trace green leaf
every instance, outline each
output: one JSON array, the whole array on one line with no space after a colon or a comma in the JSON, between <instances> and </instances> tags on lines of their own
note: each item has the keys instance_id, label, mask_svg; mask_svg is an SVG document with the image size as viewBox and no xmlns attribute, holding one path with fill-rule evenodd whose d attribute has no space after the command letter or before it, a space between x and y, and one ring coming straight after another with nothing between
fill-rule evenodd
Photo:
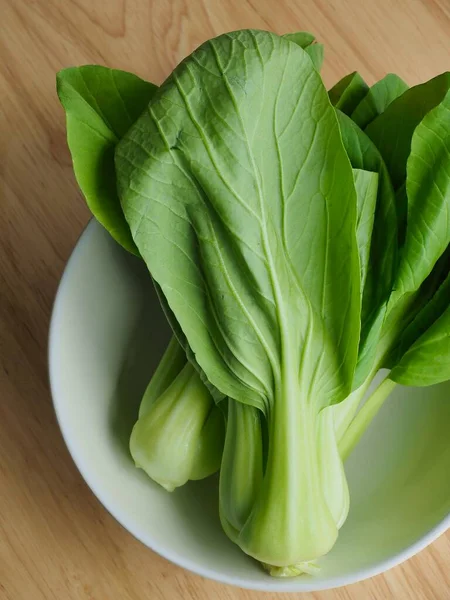
<instances>
[{"instance_id":1,"label":"green leaf","mask_svg":"<svg viewBox=\"0 0 450 600\"><path fill-rule=\"evenodd\" d=\"M146 111L117 148L118 178L123 207L135 239L209 380L228 396L241 397L244 383L246 399L264 410L276 367L279 341L274 322L286 318L277 307L279 286L291 281L299 291L305 286L319 313L328 318L325 307L332 305L336 314L338 297L342 312L329 326L336 334L350 302L354 300L354 290L334 282L336 272L349 282L354 264L348 263L348 244L332 238L321 204L311 199L319 193L319 173L327 194L324 198L335 221L341 226L346 204L349 208L353 192L352 174L340 141L336 118L322 92L320 77L313 72L304 90L300 84L310 72L303 53L277 37L266 34L244 32L210 41L174 72ZM300 132L304 111L310 112L313 93L320 97L323 117L317 126ZM299 69L298 95L293 99L287 90L290 74ZM328 257L320 271L310 269L311 261ZM336 161L340 161L340 178L332 185ZM308 228L304 216L309 211L317 226ZM268 61L268 52L275 45L278 60ZM229 58L234 75L227 77L223 72ZM328 161L324 164L313 161L311 150ZM330 380L330 392L346 386ZM253 70L254 82L245 77L245 68ZM285 239L278 242L275 227L280 227ZM222 326L219 308L230 318ZM264 81L266 88L264 103L259 92ZM338 249L332 253L326 232ZM300 241L309 251L296 251ZM226 362L217 348L226 348ZM293 156L290 149L297 143L299 148ZM353 343L348 333L344 345ZM201 77L202 89L194 87ZM232 39L239 49L232 52ZM335 144L325 144L324 135ZM255 287L260 297L255 305ZM324 277L331 280L324 289ZM261 183L259 173L267 173ZM330 290L335 284L337 297ZM322 348L314 360L323 355ZM195 217L201 210L202 220ZM299 333L306 328L299 324ZM249 331L242 335L244 325ZM292 267L282 266L293 261Z\"/></svg>"},{"instance_id":2,"label":"green leaf","mask_svg":"<svg viewBox=\"0 0 450 600\"><path fill-rule=\"evenodd\" d=\"M75 175L79 186L93 215L127 251L138 253L123 215L117 195L114 162L114 150L117 143L140 115L157 89L153 84L144 81L133 74L100 66L88 66L64 69L57 74L57 93L66 113L67 131L67 139L72 158Z\"/></svg>"},{"instance_id":3,"label":"green leaf","mask_svg":"<svg viewBox=\"0 0 450 600\"><path fill-rule=\"evenodd\" d=\"M397 190L395 193L397 211L398 231L398 244L399 248L403 248L405 242L407 222L408 206L408 202L406 186L406 180Z\"/></svg>"},{"instance_id":4,"label":"green leaf","mask_svg":"<svg viewBox=\"0 0 450 600\"><path fill-rule=\"evenodd\" d=\"M190 347L185 335L182 330L173 312L170 307L166 298L157 282L153 280L154 286L162 309L168 322L170 325L174 335L173 344L176 340L185 353L187 359L197 371L202 381L211 395L214 401L218 404L223 401L226 397L222 392L209 381L204 372L198 363L195 354ZM175 363L169 368L171 373L175 370ZM165 357L164 355L163 360L164 362Z\"/></svg>"},{"instance_id":5,"label":"green leaf","mask_svg":"<svg viewBox=\"0 0 450 600\"><path fill-rule=\"evenodd\" d=\"M446 251L436 264L432 272L422 285L421 288L416 296L409 312L409 322L406 327L402 328L395 345L390 354L389 361L390 368L398 364L401 358L406 352L415 342L434 322L445 310L450 302L450 245Z\"/></svg>"},{"instance_id":6,"label":"green leaf","mask_svg":"<svg viewBox=\"0 0 450 600\"><path fill-rule=\"evenodd\" d=\"M411 141L416 128L425 116L429 112L443 101L450 87L450 73L444 73L425 83L411 88L391 103L384 112L374 119L367 127L365 131L378 148L388 168L395 189L399 189L406 179L406 168L407 160L411 150Z\"/></svg>"},{"instance_id":7,"label":"green leaf","mask_svg":"<svg viewBox=\"0 0 450 600\"><path fill-rule=\"evenodd\" d=\"M450 91L441 102L426 115L414 131L411 144L411 150L407 164L406 192L408 201L406 235L405 244L403 248L391 304L393 305L405 294L416 291L431 272L436 262L450 243Z\"/></svg>"},{"instance_id":8,"label":"green leaf","mask_svg":"<svg viewBox=\"0 0 450 600\"><path fill-rule=\"evenodd\" d=\"M379 152L373 143L350 118L338 110L337 112L343 143L353 168L378 173L377 199L371 241L370 258L363 291L361 321L361 334L358 363L353 388L359 387L372 368L388 299L391 293L397 260L397 247L398 239L395 195L386 166Z\"/></svg>"},{"instance_id":9,"label":"green leaf","mask_svg":"<svg viewBox=\"0 0 450 600\"><path fill-rule=\"evenodd\" d=\"M361 285L361 293L363 292L368 268L375 211L378 187L378 173L357 169L353 170L357 200L357 235L358 249L360 261Z\"/></svg>"},{"instance_id":10,"label":"green leaf","mask_svg":"<svg viewBox=\"0 0 450 600\"><path fill-rule=\"evenodd\" d=\"M363 130L379 115L383 113L386 109L396 98L400 96L408 89L408 85L397 75L390 73L382 79L374 84L368 91L364 97L355 108L351 115L352 120Z\"/></svg>"},{"instance_id":11,"label":"green leaf","mask_svg":"<svg viewBox=\"0 0 450 600\"><path fill-rule=\"evenodd\" d=\"M387 335L389 343L384 347L390 350L384 358L382 366L391 370L388 376L375 392L368 398L355 418L356 409L370 384L370 379L344 402L333 408L341 455L344 461L357 443L386 400L396 383L413 386L424 386L439 383L450 378L450 348L446 340L450 335L450 330L446 314L450 307L450 245L417 293L400 303L387 317L383 335ZM381 346L385 345L382 338Z\"/></svg>"},{"instance_id":12,"label":"green leaf","mask_svg":"<svg viewBox=\"0 0 450 600\"><path fill-rule=\"evenodd\" d=\"M392 380L403 385L414 386L425 386L437 384L450 379L450 305L448 304L446 309L404 355L397 366L391 371L389 376Z\"/></svg>"},{"instance_id":13,"label":"green leaf","mask_svg":"<svg viewBox=\"0 0 450 600\"><path fill-rule=\"evenodd\" d=\"M269 419L269 453L262 487L248 520L240 533L238 542L246 552L266 563L289 565L327 551L336 539L337 527L324 496L316 446L317 418L321 409L344 398L351 389L357 353L360 317L360 279L356 232L356 197L351 167L341 139L337 119L320 77L305 52L292 43L268 32L240 31L210 40L182 62L157 92L144 113L119 144L116 151L119 196L135 242L164 295L205 375L224 395L261 409ZM284 472L282 494L277 483Z\"/></svg>"},{"instance_id":14,"label":"green leaf","mask_svg":"<svg viewBox=\"0 0 450 600\"><path fill-rule=\"evenodd\" d=\"M287 33L282 35L282 37L296 44L305 50L309 46L315 42L315 36L309 32L303 31L299 32Z\"/></svg>"},{"instance_id":15,"label":"green leaf","mask_svg":"<svg viewBox=\"0 0 450 600\"><path fill-rule=\"evenodd\" d=\"M323 63L324 57L324 45L319 43L315 43L305 48L305 52L309 55L317 71L320 71Z\"/></svg>"},{"instance_id":16,"label":"green leaf","mask_svg":"<svg viewBox=\"0 0 450 600\"><path fill-rule=\"evenodd\" d=\"M343 78L332 87L329 92L330 101L336 108L349 115L354 111L356 107L364 97L369 90L368 86L357 72L353 72Z\"/></svg>"},{"instance_id":17,"label":"green leaf","mask_svg":"<svg viewBox=\"0 0 450 600\"><path fill-rule=\"evenodd\" d=\"M296 44L306 51L310 57L317 71L320 71L323 63L324 53L324 45L315 42L315 36L308 32L297 32L285 34L282 37Z\"/></svg>"}]
</instances>

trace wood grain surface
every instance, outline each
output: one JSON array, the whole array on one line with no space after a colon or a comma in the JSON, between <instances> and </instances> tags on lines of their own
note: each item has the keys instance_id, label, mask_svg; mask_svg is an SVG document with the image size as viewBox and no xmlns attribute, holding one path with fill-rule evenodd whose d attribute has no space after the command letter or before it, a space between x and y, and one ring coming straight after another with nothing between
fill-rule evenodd
<instances>
[{"instance_id":1,"label":"wood grain surface","mask_svg":"<svg viewBox=\"0 0 450 600\"><path fill-rule=\"evenodd\" d=\"M132 71L155 82L161 82L181 58L206 39L222 32L247 27L270 29L280 33L302 29L312 30L327 46L323 74L328 86L349 71L358 70L370 84L392 70L413 85L449 68L450 0L13 0L0 0L1 29L0 50L1 160L0 283L0 600L253 600L270 596L219 585L184 571L146 549L117 524L93 496L75 468L61 438L53 412L47 380L46 347L51 305L63 267L89 215L75 183L65 139L64 118L55 93L55 71L72 64L97 63ZM450 534L446 534L412 560L376 578L339 590L299 595L304 600L423 600L450 600ZM296 595L279 594L279 600L289 600Z\"/></svg>"}]
</instances>

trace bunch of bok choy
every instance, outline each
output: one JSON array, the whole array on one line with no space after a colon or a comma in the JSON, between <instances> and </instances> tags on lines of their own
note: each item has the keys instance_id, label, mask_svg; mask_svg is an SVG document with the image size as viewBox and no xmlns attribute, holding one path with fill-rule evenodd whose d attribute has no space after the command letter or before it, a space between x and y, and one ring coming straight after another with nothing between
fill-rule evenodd
<instances>
[{"instance_id":1,"label":"bunch of bok choy","mask_svg":"<svg viewBox=\"0 0 450 600\"><path fill-rule=\"evenodd\" d=\"M314 570L315 561L331 550L348 513L350 500L343 464L395 385L430 386L450 378L450 72L411 88L393 73L369 87L357 72L346 76L327 93L320 74L324 48L307 32L282 35L247 29L211 39L182 61L159 88L128 73L94 65L65 69L57 75L58 94L67 116L67 135L77 181L94 216L125 249L143 258L153 279L174 336L145 393L129 445L135 464L168 490L220 471L220 519L227 535L274 576L291 576ZM370 384L382 368L388 374L360 409Z\"/></svg>"}]
</instances>

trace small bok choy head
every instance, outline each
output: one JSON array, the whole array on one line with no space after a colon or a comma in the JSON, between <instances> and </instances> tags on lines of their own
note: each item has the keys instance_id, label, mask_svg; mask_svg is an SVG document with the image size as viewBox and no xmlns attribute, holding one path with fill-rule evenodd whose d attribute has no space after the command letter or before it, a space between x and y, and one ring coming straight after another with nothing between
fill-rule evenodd
<instances>
[{"instance_id":1,"label":"small bok choy head","mask_svg":"<svg viewBox=\"0 0 450 600\"><path fill-rule=\"evenodd\" d=\"M222 411L212 400L211 396L193 365L186 361L186 354L174 337L145 391L140 408L139 417L133 429L130 440L130 450L137 467L142 469L155 481L167 490L172 491L191 480L203 479L219 470L224 442L225 421Z\"/></svg>"},{"instance_id":2,"label":"small bok choy head","mask_svg":"<svg viewBox=\"0 0 450 600\"><path fill-rule=\"evenodd\" d=\"M120 205L117 193L114 160L115 146L146 107L158 88L130 73L95 65L87 65L63 70L57 75L57 92L66 113L68 143L76 178L88 206L94 216L123 248L133 254L139 255ZM187 359L185 351L173 337L156 371L149 382L141 403L138 420L131 435L130 450L136 464L158 483L171 491L191 479L202 479L218 470L223 447L224 433L224 419L222 411L217 407L204 384Z\"/></svg>"},{"instance_id":3,"label":"small bok choy head","mask_svg":"<svg viewBox=\"0 0 450 600\"><path fill-rule=\"evenodd\" d=\"M147 109L116 147L116 168L120 200L136 246L160 288L199 368L218 392L229 397L228 422L221 474L221 517L231 538L246 552L260 561L272 572L292 574L331 549L348 508L347 488L328 407L343 400L351 390L358 352L361 304L355 179L341 136L336 113L310 57L298 44L267 32L249 30L223 35L204 44L180 64L152 98ZM246 473L253 483L244 490Z\"/></svg>"}]
</instances>

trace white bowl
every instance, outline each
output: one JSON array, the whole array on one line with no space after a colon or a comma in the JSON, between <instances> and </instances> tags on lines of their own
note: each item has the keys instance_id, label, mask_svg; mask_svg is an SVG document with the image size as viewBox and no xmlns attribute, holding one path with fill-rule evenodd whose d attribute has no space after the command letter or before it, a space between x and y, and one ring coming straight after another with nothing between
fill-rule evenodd
<instances>
[{"instance_id":1,"label":"white bowl","mask_svg":"<svg viewBox=\"0 0 450 600\"><path fill-rule=\"evenodd\" d=\"M128 451L128 438L137 413L140 398L169 338L169 330L143 263L124 252L96 222L92 221L81 237L66 268L56 299L51 324L49 354L51 387L58 420L70 453L85 480L102 503L124 527L151 549L170 560L203 576L238 586L268 591L308 591L325 589L352 583L382 572L405 560L429 544L450 526L450 384L418 389L399 388L386 404L346 465L351 495L351 511L334 548L322 561L320 574L283 580L271 578L224 535L218 522L217 478L190 484L170 494L155 484L134 466Z\"/></svg>"}]
</instances>

